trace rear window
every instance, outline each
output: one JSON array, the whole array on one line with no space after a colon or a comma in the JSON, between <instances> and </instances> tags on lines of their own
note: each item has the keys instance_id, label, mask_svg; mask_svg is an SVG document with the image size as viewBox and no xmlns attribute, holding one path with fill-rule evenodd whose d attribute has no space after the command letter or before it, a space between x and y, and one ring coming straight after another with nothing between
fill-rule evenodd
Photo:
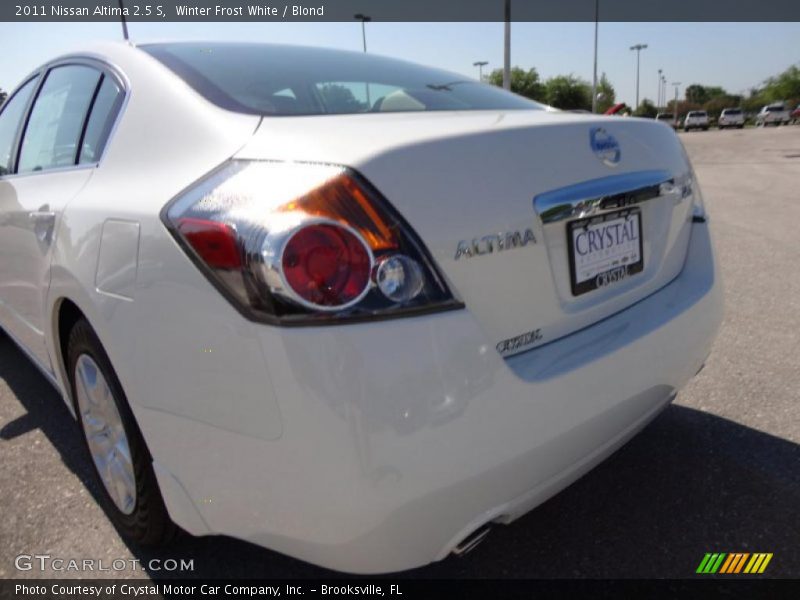
<instances>
[{"instance_id":1,"label":"rear window","mask_svg":"<svg viewBox=\"0 0 800 600\"><path fill-rule=\"evenodd\" d=\"M79 157L79 163L83 164L97 162L102 154L121 103L123 99L123 91L111 77L104 76L101 84L96 94L91 114L87 122Z\"/></svg>"},{"instance_id":2,"label":"rear window","mask_svg":"<svg viewBox=\"0 0 800 600\"><path fill-rule=\"evenodd\" d=\"M367 54L325 49L259 44L186 43L148 44L139 47L169 68L208 100L225 109L251 114L280 116L297 115L348 114L380 112L463 110L537 110L544 106L491 85L482 84L459 75L392 59Z\"/></svg>"},{"instance_id":3,"label":"rear window","mask_svg":"<svg viewBox=\"0 0 800 600\"><path fill-rule=\"evenodd\" d=\"M661 114L657 115L657 119L660 120L673 120L674 117L673 114L667 113L663 113L665 114Z\"/></svg>"},{"instance_id":4,"label":"rear window","mask_svg":"<svg viewBox=\"0 0 800 600\"><path fill-rule=\"evenodd\" d=\"M692 111L688 113L688 117L705 117L707 116L706 112L702 111Z\"/></svg>"},{"instance_id":5,"label":"rear window","mask_svg":"<svg viewBox=\"0 0 800 600\"><path fill-rule=\"evenodd\" d=\"M780 106L777 105L773 106L767 106L766 109L767 112L781 112L785 110L783 106Z\"/></svg>"},{"instance_id":6,"label":"rear window","mask_svg":"<svg viewBox=\"0 0 800 600\"><path fill-rule=\"evenodd\" d=\"M721 112L726 115L733 116L741 115L742 111L739 109L726 109Z\"/></svg>"}]
</instances>

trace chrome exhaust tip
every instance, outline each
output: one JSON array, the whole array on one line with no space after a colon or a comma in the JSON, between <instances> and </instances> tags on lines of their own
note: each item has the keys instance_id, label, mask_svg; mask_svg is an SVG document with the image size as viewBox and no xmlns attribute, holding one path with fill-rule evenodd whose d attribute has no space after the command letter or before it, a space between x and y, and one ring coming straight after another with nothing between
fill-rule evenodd
<instances>
[{"instance_id":1,"label":"chrome exhaust tip","mask_svg":"<svg viewBox=\"0 0 800 600\"><path fill-rule=\"evenodd\" d=\"M462 557L469 553L483 541L491 530L491 524L487 524L474 531L466 537L458 544L453 548L452 553L457 556Z\"/></svg>"}]
</instances>

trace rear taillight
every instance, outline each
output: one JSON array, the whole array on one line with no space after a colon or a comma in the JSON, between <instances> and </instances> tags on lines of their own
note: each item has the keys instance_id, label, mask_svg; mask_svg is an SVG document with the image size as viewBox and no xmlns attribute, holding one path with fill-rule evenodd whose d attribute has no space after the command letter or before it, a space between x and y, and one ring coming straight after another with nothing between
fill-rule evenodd
<instances>
[{"instance_id":1,"label":"rear taillight","mask_svg":"<svg viewBox=\"0 0 800 600\"><path fill-rule=\"evenodd\" d=\"M228 269L236 269L241 267L241 256L237 246L236 231L229 225L208 220L189 218L180 218L177 222L177 229L184 238L211 268Z\"/></svg>"},{"instance_id":2,"label":"rear taillight","mask_svg":"<svg viewBox=\"0 0 800 600\"><path fill-rule=\"evenodd\" d=\"M332 165L259 161L231 161L168 204L162 218L176 239L202 270L244 315L254 319L281 324L326 323L461 307L452 296L424 246L408 225L369 183L350 170Z\"/></svg>"},{"instance_id":3,"label":"rear taillight","mask_svg":"<svg viewBox=\"0 0 800 600\"><path fill-rule=\"evenodd\" d=\"M334 222L312 222L296 229L283 247L279 263L275 263L275 268L281 271L291 296L299 303L316 310L339 310L360 301L369 290L373 261L372 253L363 239L355 232Z\"/></svg>"}]
</instances>

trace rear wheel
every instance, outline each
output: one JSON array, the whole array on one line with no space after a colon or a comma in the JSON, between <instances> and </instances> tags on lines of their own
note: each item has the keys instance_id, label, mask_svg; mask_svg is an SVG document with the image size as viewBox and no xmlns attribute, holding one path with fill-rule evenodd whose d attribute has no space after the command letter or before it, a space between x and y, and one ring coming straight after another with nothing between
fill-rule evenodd
<instances>
[{"instance_id":1,"label":"rear wheel","mask_svg":"<svg viewBox=\"0 0 800 600\"><path fill-rule=\"evenodd\" d=\"M150 456L115 373L105 352L96 335L86 320L81 319L73 327L68 337L67 363L75 406L85 443L106 500L107 511L117 527L125 536L142 545L157 545L169 541L178 530L169 517L158 487Z\"/></svg>"}]
</instances>

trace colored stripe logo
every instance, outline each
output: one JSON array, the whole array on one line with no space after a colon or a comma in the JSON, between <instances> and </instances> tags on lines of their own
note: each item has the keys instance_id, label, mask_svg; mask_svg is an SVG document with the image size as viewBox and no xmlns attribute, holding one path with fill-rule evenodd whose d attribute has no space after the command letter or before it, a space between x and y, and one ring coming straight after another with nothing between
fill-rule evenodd
<instances>
[{"instance_id":1,"label":"colored stripe logo","mask_svg":"<svg viewBox=\"0 0 800 600\"><path fill-rule=\"evenodd\" d=\"M696 570L696 574L763 574L767 566L773 557L773 553L706 553Z\"/></svg>"}]
</instances>

